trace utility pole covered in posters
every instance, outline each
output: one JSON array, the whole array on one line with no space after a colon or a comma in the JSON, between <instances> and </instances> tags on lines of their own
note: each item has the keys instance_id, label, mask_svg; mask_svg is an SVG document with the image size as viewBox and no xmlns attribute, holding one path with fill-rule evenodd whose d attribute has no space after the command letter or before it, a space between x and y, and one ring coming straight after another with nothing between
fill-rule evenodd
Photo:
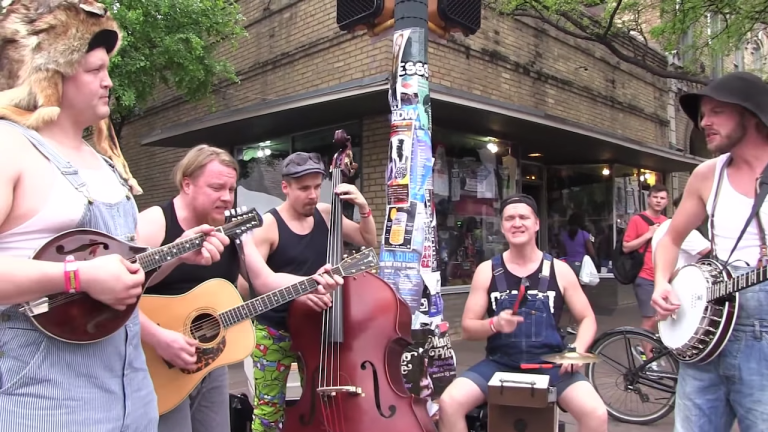
<instances>
[{"instance_id":1,"label":"utility pole covered in posters","mask_svg":"<svg viewBox=\"0 0 768 432\"><path fill-rule=\"evenodd\" d=\"M388 96L391 112L391 127L386 175L386 194L387 204L380 255L379 276L390 284L409 305L412 315L412 331L413 345L404 352L401 365L406 385L413 395L427 399L428 413L436 419L439 396L456 376L456 361L449 335L448 323L444 319L440 272L437 250L436 218L432 192L432 169L434 161L432 149L432 117L429 87L428 43L430 31L445 39L454 31L472 35L480 28L481 0L337 0L337 23L343 31L366 30L374 37L394 26L391 71Z\"/></svg>"}]
</instances>

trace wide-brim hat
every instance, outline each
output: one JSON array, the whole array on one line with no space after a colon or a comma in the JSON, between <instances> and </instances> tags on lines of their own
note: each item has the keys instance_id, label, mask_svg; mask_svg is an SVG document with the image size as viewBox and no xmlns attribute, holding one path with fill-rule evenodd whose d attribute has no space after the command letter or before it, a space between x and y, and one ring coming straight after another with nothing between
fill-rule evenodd
<instances>
[{"instance_id":1,"label":"wide-brim hat","mask_svg":"<svg viewBox=\"0 0 768 432\"><path fill-rule=\"evenodd\" d=\"M768 127L768 85L757 75L747 72L733 72L714 80L701 90L680 95L679 102L681 107L697 128L700 128L700 114L701 98L710 97L716 100L737 105L751 112Z\"/></svg>"}]
</instances>

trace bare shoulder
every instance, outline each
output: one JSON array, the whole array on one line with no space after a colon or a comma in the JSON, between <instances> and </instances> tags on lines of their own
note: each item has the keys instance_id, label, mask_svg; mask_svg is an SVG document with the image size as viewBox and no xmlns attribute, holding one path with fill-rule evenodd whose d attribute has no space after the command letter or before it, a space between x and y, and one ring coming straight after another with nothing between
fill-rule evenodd
<instances>
[{"instance_id":1,"label":"bare shoulder","mask_svg":"<svg viewBox=\"0 0 768 432\"><path fill-rule=\"evenodd\" d=\"M330 218L331 210L331 205L326 203L318 203L316 207L319 210L326 221L326 223L328 223Z\"/></svg>"},{"instance_id":2,"label":"bare shoulder","mask_svg":"<svg viewBox=\"0 0 768 432\"><path fill-rule=\"evenodd\" d=\"M714 158L706 161L697 166L692 172L686 186L686 192L688 191L695 192L702 200L706 201L713 186L716 169L719 159L720 158Z\"/></svg>"},{"instance_id":3,"label":"bare shoulder","mask_svg":"<svg viewBox=\"0 0 768 432\"><path fill-rule=\"evenodd\" d=\"M274 216L270 213L265 213L262 217L262 225L257 231L258 235L257 237L258 241L263 242L267 241L270 245L278 236L278 229L277 222Z\"/></svg>"},{"instance_id":4,"label":"bare shoulder","mask_svg":"<svg viewBox=\"0 0 768 432\"><path fill-rule=\"evenodd\" d=\"M579 285L578 277L573 270L567 263L557 259L553 259L553 270L562 294L565 294L568 289L575 284Z\"/></svg>"},{"instance_id":5,"label":"bare shoulder","mask_svg":"<svg viewBox=\"0 0 768 432\"><path fill-rule=\"evenodd\" d=\"M0 152L5 156L0 159L0 165L4 174L3 178L12 176L16 178L23 168L23 162L27 154L34 149L27 138L19 131L12 126L4 123L0 123L0 134L3 138L0 141Z\"/></svg>"},{"instance_id":6,"label":"bare shoulder","mask_svg":"<svg viewBox=\"0 0 768 432\"><path fill-rule=\"evenodd\" d=\"M492 271L492 265L491 260L486 260L477 266L472 280L471 289L479 289L486 290L490 283Z\"/></svg>"},{"instance_id":7,"label":"bare shoulder","mask_svg":"<svg viewBox=\"0 0 768 432\"><path fill-rule=\"evenodd\" d=\"M159 247L162 243L165 237L166 223L165 216L160 206L152 206L139 213L138 222L137 235L140 243L149 247Z\"/></svg>"}]
</instances>

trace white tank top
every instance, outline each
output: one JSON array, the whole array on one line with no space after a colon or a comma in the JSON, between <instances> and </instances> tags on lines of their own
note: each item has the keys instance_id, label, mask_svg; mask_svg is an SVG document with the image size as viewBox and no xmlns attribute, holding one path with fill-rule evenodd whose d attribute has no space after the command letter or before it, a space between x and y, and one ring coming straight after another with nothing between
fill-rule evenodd
<instances>
[{"instance_id":1,"label":"white tank top","mask_svg":"<svg viewBox=\"0 0 768 432\"><path fill-rule=\"evenodd\" d=\"M56 235L75 228L83 215L87 200L83 194L75 189L56 167L51 162L50 167L54 172L53 181L50 187L51 192L40 212L22 224L0 235L0 255L22 258L31 258L39 247ZM97 170L78 169L78 172L87 185L90 196L95 200L108 203L115 203L122 199L126 199L125 189L121 185L110 167L99 157L102 162L102 168Z\"/></svg>"},{"instance_id":2,"label":"white tank top","mask_svg":"<svg viewBox=\"0 0 768 432\"><path fill-rule=\"evenodd\" d=\"M717 257L722 260L727 259L751 211L754 200L746 197L735 190L730 184L726 170L723 174L723 180L716 208L712 210L718 179L730 154L724 154L718 158L711 192L707 202L707 212L713 218L714 228L711 234L713 238ZM759 256L761 242L756 220L753 220L731 258L731 263L743 266L745 261L750 266L755 266ZM763 204L758 214L764 226L768 231L768 199L765 204Z\"/></svg>"}]
</instances>

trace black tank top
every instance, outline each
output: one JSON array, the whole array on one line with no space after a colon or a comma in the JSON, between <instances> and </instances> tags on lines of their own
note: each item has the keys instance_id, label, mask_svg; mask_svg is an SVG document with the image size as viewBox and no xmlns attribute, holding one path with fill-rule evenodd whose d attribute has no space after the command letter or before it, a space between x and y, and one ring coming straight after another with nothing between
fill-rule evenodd
<instances>
[{"instance_id":1,"label":"black tank top","mask_svg":"<svg viewBox=\"0 0 768 432\"><path fill-rule=\"evenodd\" d=\"M266 261L271 270L277 273L286 273L301 276L311 276L327 262L327 247L329 232L328 226L320 211L315 207L313 218L314 222L312 230L304 235L300 235L291 230L275 207L267 213L271 213L277 222L279 239L275 250L271 252ZM256 319L258 323L280 331L287 331L287 318L290 303L286 303L259 315Z\"/></svg>"},{"instance_id":2,"label":"black tank top","mask_svg":"<svg viewBox=\"0 0 768 432\"><path fill-rule=\"evenodd\" d=\"M560 321L564 306L564 301L556 275L553 262L549 274L549 282L547 288L547 295L552 296L550 301L551 309L556 326L559 326ZM488 316L492 317L496 315L495 306L497 299L504 293L500 293L496 285L495 277L492 277L489 289L489 301L487 311ZM513 274L507 267L502 257L501 263L504 271L504 275L508 290L518 290L523 277ZM533 291L538 291L540 277L543 267L543 258L537 269L531 274L526 276L529 283L527 290L530 294Z\"/></svg>"},{"instance_id":3,"label":"black tank top","mask_svg":"<svg viewBox=\"0 0 768 432\"><path fill-rule=\"evenodd\" d=\"M175 268L160 282L146 289L145 294L162 295L179 295L187 293L198 285L210 279L219 278L227 280L236 287L240 269L240 259L234 242L230 242L223 252L220 260L209 266L204 266L181 264ZM161 205L166 223L165 236L161 245L172 243L182 235L184 231L178 220L173 200Z\"/></svg>"}]
</instances>

